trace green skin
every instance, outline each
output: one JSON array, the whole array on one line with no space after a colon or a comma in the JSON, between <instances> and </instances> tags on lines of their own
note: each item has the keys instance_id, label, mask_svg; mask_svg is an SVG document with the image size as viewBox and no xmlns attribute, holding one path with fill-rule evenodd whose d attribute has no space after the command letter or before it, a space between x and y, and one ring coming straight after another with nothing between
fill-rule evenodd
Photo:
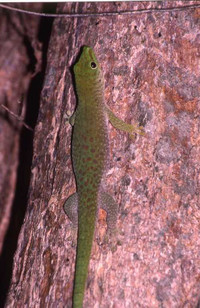
<instances>
[{"instance_id":1,"label":"green skin","mask_svg":"<svg viewBox=\"0 0 200 308\"><path fill-rule=\"evenodd\" d=\"M114 229L117 218L117 205L111 196L104 192L101 187L101 182L106 169L108 154L108 131L107 124L109 119L113 126L119 129L131 133L136 132L142 134L142 128L130 125L117 118L105 104L104 99L104 80L99 64L92 48L84 46L79 61L75 64L74 68L77 96L78 94L78 105L75 114L71 117L70 122L74 127L72 141L72 158L77 188L77 192L69 197L64 206L64 210L72 222L78 226L78 232L77 249L73 298L73 308L81 308L83 305L85 286L87 278L88 268L93 241L97 211L101 206L107 213L107 220L108 228Z\"/></svg>"}]
</instances>

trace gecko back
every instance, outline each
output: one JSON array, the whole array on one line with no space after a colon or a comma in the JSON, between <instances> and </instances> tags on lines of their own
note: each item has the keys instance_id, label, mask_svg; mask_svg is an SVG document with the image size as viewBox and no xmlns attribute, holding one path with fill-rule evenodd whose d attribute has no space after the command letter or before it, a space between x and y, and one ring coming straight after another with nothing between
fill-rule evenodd
<instances>
[{"instance_id":1,"label":"gecko back","mask_svg":"<svg viewBox=\"0 0 200 308\"><path fill-rule=\"evenodd\" d=\"M103 76L98 62L91 47L84 47L78 62L74 65L74 70L78 100L78 105L75 114L75 119L72 140L72 157L77 187L77 193L71 197L71 201L78 204L78 231L77 250L73 299L73 307L78 308L82 307L86 280L94 233L97 213L99 190L106 163L108 152L108 147L107 124L104 105L104 85Z\"/></svg>"}]
</instances>

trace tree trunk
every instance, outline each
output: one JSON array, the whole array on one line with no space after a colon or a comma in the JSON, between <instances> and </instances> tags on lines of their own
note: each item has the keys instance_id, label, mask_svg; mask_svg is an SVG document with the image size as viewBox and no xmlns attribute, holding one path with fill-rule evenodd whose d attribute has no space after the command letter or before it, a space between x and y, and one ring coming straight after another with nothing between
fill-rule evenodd
<instances>
[{"instance_id":1,"label":"tree trunk","mask_svg":"<svg viewBox=\"0 0 200 308\"><path fill-rule=\"evenodd\" d=\"M199 135L199 80L200 76L199 63L199 9L179 11L143 13L126 16L113 16L78 18L55 18L49 49L46 74L41 95L40 109L34 137L34 148L29 199L25 219L22 227L14 260L13 276L6 307L71 307L75 257L76 252L72 239L72 227L63 210L63 203L75 190L75 182L70 158L71 126L67 123L65 113L72 113L75 107L75 98L71 68L79 53L81 46L88 45L93 47L104 71L106 85L105 94L106 102L114 113L130 123L138 123L145 127L146 136L137 136L133 141L128 134L120 132L109 126L110 152L109 172L105 180L107 191L111 193L119 205L117 244L113 252L107 243L100 244L106 228L102 212L98 224L92 252L84 303L85 307L197 307L199 293L199 186L200 158ZM157 7L183 6L185 1L159 3L158 2L126 3L83 3L63 4L58 7L58 12L100 12ZM187 5L200 2L188 0Z\"/></svg>"},{"instance_id":2,"label":"tree trunk","mask_svg":"<svg viewBox=\"0 0 200 308\"><path fill-rule=\"evenodd\" d=\"M29 186L30 170L32 155L32 145L33 133L22 125L22 117L28 122L27 114L34 110L30 105L29 92L34 75L40 70L41 58L41 50L40 45L37 39L38 29L40 19L31 16L23 15L20 13L12 12L0 8L0 113L0 251L1 255L0 260L0 307L5 299L6 292L9 286L12 270L13 255L17 246L17 239L23 220L26 208L27 198L27 191ZM42 4L24 4L19 7L26 9L41 10ZM34 124L30 122L29 125Z\"/></svg>"}]
</instances>

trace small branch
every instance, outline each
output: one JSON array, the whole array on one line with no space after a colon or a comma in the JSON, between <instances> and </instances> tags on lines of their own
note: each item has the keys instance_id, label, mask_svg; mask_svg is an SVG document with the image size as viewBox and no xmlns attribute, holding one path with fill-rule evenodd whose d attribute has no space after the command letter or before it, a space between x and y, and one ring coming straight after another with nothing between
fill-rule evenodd
<instances>
[{"instance_id":1,"label":"small branch","mask_svg":"<svg viewBox=\"0 0 200 308\"><path fill-rule=\"evenodd\" d=\"M23 118L19 116L14 113L8 108L4 105L2 103L0 106L5 110L12 116L22 123L24 127L25 126L28 130L33 131L33 129L23 121Z\"/></svg>"},{"instance_id":2,"label":"small branch","mask_svg":"<svg viewBox=\"0 0 200 308\"><path fill-rule=\"evenodd\" d=\"M0 4L0 7L14 11L37 16L48 17L57 18L55 17L72 18L91 17L114 16L131 15L136 14L147 13L158 12L156 13L175 11L182 11L186 9L193 9L200 8L200 4L189 5L177 7L165 8L159 8L141 9L130 11L109 12L89 13L84 13L80 14L76 13L70 14L72 13L60 14L50 14L35 12L12 7L9 6L4 4Z\"/></svg>"}]
</instances>

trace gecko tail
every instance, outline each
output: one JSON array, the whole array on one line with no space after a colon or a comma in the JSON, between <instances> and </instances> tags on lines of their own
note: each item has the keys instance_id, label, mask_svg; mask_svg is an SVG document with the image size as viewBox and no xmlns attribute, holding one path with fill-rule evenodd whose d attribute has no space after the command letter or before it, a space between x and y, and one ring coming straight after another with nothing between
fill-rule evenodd
<instances>
[{"instance_id":1,"label":"gecko tail","mask_svg":"<svg viewBox=\"0 0 200 308\"><path fill-rule=\"evenodd\" d=\"M79 202L82 206L79 207L78 230L77 250L75 270L75 275L73 297L73 308L83 308L84 292L88 274L88 269L89 263L92 247L95 227L97 207L97 194L90 196L89 200L85 201L80 197Z\"/></svg>"}]
</instances>

